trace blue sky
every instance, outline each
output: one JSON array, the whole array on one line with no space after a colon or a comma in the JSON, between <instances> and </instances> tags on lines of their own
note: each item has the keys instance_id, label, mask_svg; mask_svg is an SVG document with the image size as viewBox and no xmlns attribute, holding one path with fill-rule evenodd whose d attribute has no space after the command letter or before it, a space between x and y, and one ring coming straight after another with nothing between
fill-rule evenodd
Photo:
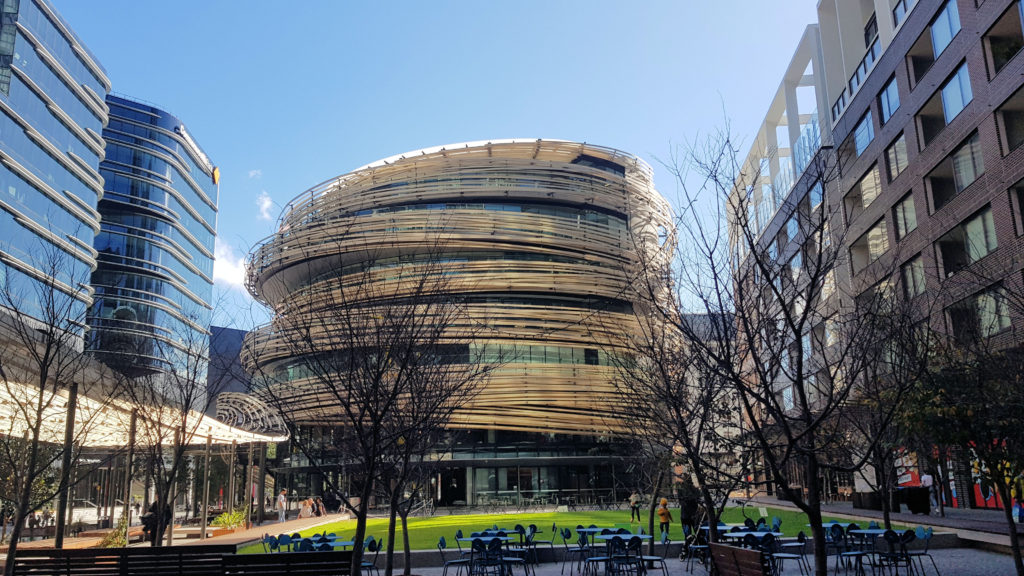
<instances>
[{"instance_id":1,"label":"blue sky","mask_svg":"<svg viewBox=\"0 0 1024 576\"><path fill-rule=\"evenodd\" d=\"M658 161L669 159L671 146L690 142L729 123L733 133L748 143L757 129L805 26L815 20L815 0L539 1L330 2L198 1L161 2L53 0L58 10L105 67L116 92L152 103L180 117L222 172L215 272L218 292L227 298L217 320L245 328L266 316L242 311L248 304L241 285L241 260L252 245L272 233L280 208L299 193L323 181L383 157L440 144L504 138L555 138L590 142L632 152L655 166L656 185L669 200L675 197L676 183Z\"/></svg>"}]
</instances>

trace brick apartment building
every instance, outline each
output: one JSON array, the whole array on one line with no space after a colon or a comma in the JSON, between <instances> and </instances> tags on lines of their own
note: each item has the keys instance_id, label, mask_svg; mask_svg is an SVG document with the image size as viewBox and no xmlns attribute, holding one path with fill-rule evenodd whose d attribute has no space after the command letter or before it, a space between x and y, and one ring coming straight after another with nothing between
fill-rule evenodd
<instances>
[{"instance_id":1,"label":"brick apartment building","mask_svg":"<svg viewBox=\"0 0 1024 576\"><path fill-rule=\"evenodd\" d=\"M797 274L803 251L795 212L827 210L831 237L843 253L831 279L850 298L884 286L912 299L927 293L936 299L927 320L933 329L952 334L978 334L1001 346L1020 342L1021 309L1008 304L1007 294L1024 295L1024 160L1024 14L1019 0L819 0L818 23L806 29L745 164L758 167L763 187L755 186L749 216L765 245ZM997 507L996 497L970 478L970 467L952 462L956 506ZM822 185L808 169L814 158L827 157L837 169L837 176ZM741 248L733 252L742 263L745 253Z\"/></svg>"}]
</instances>

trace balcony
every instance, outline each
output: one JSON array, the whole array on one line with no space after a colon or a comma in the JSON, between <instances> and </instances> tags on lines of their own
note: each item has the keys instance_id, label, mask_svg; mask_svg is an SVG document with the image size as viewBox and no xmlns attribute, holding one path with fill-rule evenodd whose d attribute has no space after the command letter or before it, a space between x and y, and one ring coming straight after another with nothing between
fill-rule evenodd
<instances>
[{"instance_id":1,"label":"balcony","mask_svg":"<svg viewBox=\"0 0 1024 576\"><path fill-rule=\"evenodd\" d=\"M881 54L882 50L880 39L877 35L862 59L857 66L854 73L849 80L846 88L834 104L831 111L833 123L837 121L845 110L849 100L851 100L872 70Z\"/></svg>"}]
</instances>

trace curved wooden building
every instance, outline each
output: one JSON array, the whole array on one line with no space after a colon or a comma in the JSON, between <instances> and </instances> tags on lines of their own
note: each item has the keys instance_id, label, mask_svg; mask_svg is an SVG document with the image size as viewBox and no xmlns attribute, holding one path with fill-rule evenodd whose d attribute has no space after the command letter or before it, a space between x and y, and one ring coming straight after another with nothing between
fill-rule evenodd
<instances>
[{"instance_id":1,"label":"curved wooden building","mask_svg":"<svg viewBox=\"0 0 1024 576\"><path fill-rule=\"evenodd\" d=\"M510 140L437 147L382 160L316 186L287 204L277 231L250 254L247 282L251 293L274 310L274 321L250 334L243 360L249 369L301 380L284 330L338 302L365 308L367 314L379 313L377 297L401 295L409 279L437 273L447 278L441 289L463 302L468 316L481 327L467 343L463 332L451 330L451 343L502 363L472 403L457 414L453 427L562 434L603 435L617 430L614 406L609 404L614 374L615 334L632 325L631 285L643 251L650 252L644 260L657 256L670 217L668 204L654 189L651 168L639 158L610 148L557 140ZM315 403L310 390L285 401L299 413ZM313 335L331 343L330 328ZM323 416L310 410L310 421Z\"/></svg>"}]
</instances>

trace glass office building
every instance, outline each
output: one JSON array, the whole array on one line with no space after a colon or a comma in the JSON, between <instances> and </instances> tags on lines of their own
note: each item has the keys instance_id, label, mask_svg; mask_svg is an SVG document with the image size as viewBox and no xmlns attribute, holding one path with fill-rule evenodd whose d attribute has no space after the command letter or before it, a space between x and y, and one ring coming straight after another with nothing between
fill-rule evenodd
<instances>
[{"instance_id":1,"label":"glass office building","mask_svg":"<svg viewBox=\"0 0 1024 576\"><path fill-rule=\"evenodd\" d=\"M99 168L104 181L104 195L98 206L103 226L95 241L98 265L91 278L96 300L89 314L90 343L101 359L133 375L166 371L182 363L183 354L206 353L211 314L213 252L215 234L219 172L176 116L147 104L112 95L107 97L110 119L102 134L106 142L106 157Z\"/></svg>"},{"instance_id":2,"label":"glass office building","mask_svg":"<svg viewBox=\"0 0 1024 576\"><path fill-rule=\"evenodd\" d=\"M82 328L86 310L92 300L88 277L96 262L92 239L100 230L97 203L103 195L103 182L98 170L105 151L101 134L109 115L104 99L111 87L103 69L46 0L4 0L0 8L0 218L0 284L20 311L46 321L67 321ZM53 280L54 295L63 295L70 305L59 304L61 318L54 317L55 306L47 306L42 298Z\"/></svg>"}]
</instances>

